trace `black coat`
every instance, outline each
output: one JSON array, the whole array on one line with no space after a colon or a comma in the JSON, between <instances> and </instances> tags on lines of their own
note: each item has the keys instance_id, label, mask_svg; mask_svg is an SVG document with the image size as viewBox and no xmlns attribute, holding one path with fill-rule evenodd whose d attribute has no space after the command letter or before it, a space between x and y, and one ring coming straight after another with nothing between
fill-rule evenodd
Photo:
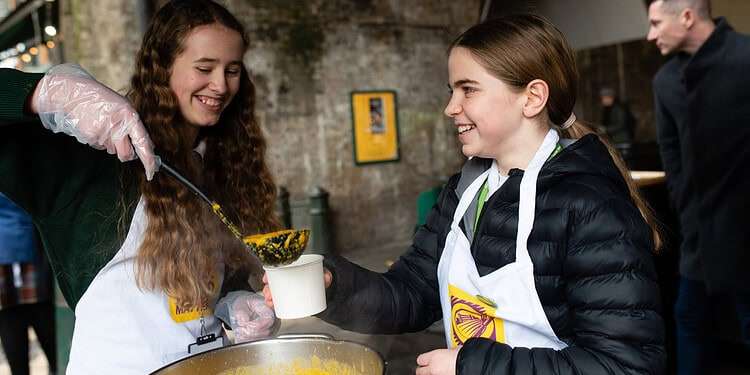
<instances>
[{"instance_id":1,"label":"black coat","mask_svg":"<svg viewBox=\"0 0 750 375\"><path fill-rule=\"evenodd\" d=\"M514 348L482 338L468 340L460 351L457 366L457 374L658 374L663 372L665 361L663 322L659 312L659 295L652 255L653 245L649 228L630 199L626 185L602 143L592 134L568 146L544 165L539 174L534 226L528 241L528 249L534 266L535 286L547 317L556 335L570 346L562 350ZM329 307L320 317L343 328L362 332L393 333L419 331L441 318L437 271L437 266L462 189L477 176L476 163L483 163L486 170L488 161L474 158L458 175L451 178L423 227L416 233L412 247L384 275L369 271L336 256L328 257L325 264L333 273L333 284L329 291ZM471 246L471 250L480 273L486 274L514 261L520 179L524 173L516 168L502 187L487 201Z\"/></svg>"},{"instance_id":2,"label":"black coat","mask_svg":"<svg viewBox=\"0 0 750 375\"><path fill-rule=\"evenodd\" d=\"M672 106L664 107L670 117L682 117L683 123L677 127L677 143L672 143L672 154L677 157L664 160L667 172L680 170L683 175L669 176L674 199L688 205L689 210L681 212L683 226L687 223L695 236L684 241L693 240L697 249L698 261L703 271L699 278L705 280L710 291L750 291L750 232L750 131L750 37L734 32L724 19L719 19L715 31L692 57L678 56L664 66L655 79L655 89L658 101L659 93L681 84L684 96ZM664 127L660 120L659 127Z\"/></svg>"},{"instance_id":3,"label":"black coat","mask_svg":"<svg viewBox=\"0 0 750 375\"><path fill-rule=\"evenodd\" d=\"M653 83L658 144L663 166L666 173L666 183L672 208L678 213L681 234L679 270L681 275L693 280L704 280L704 273L700 255L698 251L698 228L697 201L695 192L693 171L687 168L685 160L690 152L688 119L687 95L682 76L682 72L690 57L685 54L679 54L667 62L656 75Z\"/></svg>"}]
</instances>

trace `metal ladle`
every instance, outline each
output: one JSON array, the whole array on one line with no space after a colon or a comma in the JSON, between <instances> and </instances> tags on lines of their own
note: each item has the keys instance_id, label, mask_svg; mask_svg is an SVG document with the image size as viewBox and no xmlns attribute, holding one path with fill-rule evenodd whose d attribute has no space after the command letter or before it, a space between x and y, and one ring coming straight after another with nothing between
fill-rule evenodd
<instances>
[{"instance_id":1,"label":"metal ladle","mask_svg":"<svg viewBox=\"0 0 750 375\"><path fill-rule=\"evenodd\" d=\"M163 161L162 161L160 157L155 157L160 170L166 171L170 175L177 180L205 202L208 203L212 210L232 233L237 238L241 241L244 240L238 227L229 220L224 214L219 204L211 199L189 180L183 176L173 168Z\"/></svg>"},{"instance_id":2,"label":"metal ladle","mask_svg":"<svg viewBox=\"0 0 750 375\"><path fill-rule=\"evenodd\" d=\"M276 266L283 264L289 263L289 254L277 254L274 252L266 250L262 251L257 246L253 246L245 239L237 226L228 219L221 209L221 206L215 201L211 199L196 186L192 182L162 160L160 157L156 156L156 161L159 169L164 171L186 187L192 192L209 205L214 213L237 239L241 241L245 247L265 265ZM296 255L295 260L301 253Z\"/></svg>"}]
</instances>

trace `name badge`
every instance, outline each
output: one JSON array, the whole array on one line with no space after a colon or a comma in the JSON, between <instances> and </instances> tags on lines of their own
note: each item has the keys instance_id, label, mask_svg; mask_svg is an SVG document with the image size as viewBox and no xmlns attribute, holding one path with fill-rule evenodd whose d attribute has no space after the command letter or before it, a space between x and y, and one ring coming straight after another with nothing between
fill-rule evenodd
<instances>
[{"instance_id":1,"label":"name badge","mask_svg":"<svg viewBox=\"0 0 750 375\"><path fill-rule=\"evenodd\" d=\"M179 306L174 298L168 297L169 309L171 318L177 323L183 323L201 318L203 316L209 316L214 314L211 308L209 308L207 303L204 303L201 307L197 308L184 309Z\"/></svg>"},{"instance_id":2,"label":"name badge","mask_svg":"<svg viewBox=\"0 0 750 375\"><path fill-rule=\"evenodd\" d=\"M183 323L195 320L205 316L209 316L213 315L213 309L209 305L208 301L203 302L200 307L194 308L183 308L179 306L175 298L168 296L168 301L170 316L176 323ZM218 292L218 282L217 278L215 278L210 284L211 288L214 292Z\"/></svg>"}]
</instances>

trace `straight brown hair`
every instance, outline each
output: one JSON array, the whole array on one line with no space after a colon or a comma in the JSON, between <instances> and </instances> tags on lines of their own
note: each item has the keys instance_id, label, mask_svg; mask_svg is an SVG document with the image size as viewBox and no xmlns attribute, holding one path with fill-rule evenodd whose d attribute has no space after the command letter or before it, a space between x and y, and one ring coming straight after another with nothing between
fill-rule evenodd
<instances>
[{"instance_id":1,"label":"straight brown hair","mask_svg":"<svg viewBox=\"0 0 750 375\"><path fill-rule=\"evenodd\" d=\"M545 81L549 88L549 95L546 107L551 126L559 132L561 137L578 139L588 134L596 134L582 122L577 120L568 129L562 129L560 125L565 123L573 111L577 94L579 77L574 53L562 34L553 24L543 17L532 14L513 14L504 17L488 20L470 28L454 40L449 49L460 47L467 49L473 56L488 72L511 87L522 90L533 80L538 79ZM632 200L651 229L655 249L661 248L662 242L658 221L650 207L641 195L619 153L606 138L597 135L608 151L626 183Z\"/></svg>"}]
</instances>

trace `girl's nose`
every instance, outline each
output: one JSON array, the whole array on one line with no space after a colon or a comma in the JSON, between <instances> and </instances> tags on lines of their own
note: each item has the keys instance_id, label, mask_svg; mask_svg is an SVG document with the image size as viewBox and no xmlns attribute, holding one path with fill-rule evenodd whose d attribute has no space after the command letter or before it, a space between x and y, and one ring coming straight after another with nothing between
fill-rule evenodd
<instances>
[{"instance_id":1,"label":"girl's nose","mask_svg":"<svg viewBox=\"0 0 750 375\"><path fill-rule=\"evenodd\" d=\"M209 88L213 91L218 94L224 94L227 90L227 86L226 79L223 72L217 72L217 74L214 74L211 79Z\"/></svg>"},{"instance_id":2,"label":"girl's nose","mask_svg":"<svg viewBox=\"0 0 750 375\"><path fill-rule=\"evenodd\" d=\"M453 117L459 114L462 110L461 104L460 104L458 100L454 100L453 95L450 100L446 106L444 112L445 115L449 117Z\"/></svg>"}]
</instances>

